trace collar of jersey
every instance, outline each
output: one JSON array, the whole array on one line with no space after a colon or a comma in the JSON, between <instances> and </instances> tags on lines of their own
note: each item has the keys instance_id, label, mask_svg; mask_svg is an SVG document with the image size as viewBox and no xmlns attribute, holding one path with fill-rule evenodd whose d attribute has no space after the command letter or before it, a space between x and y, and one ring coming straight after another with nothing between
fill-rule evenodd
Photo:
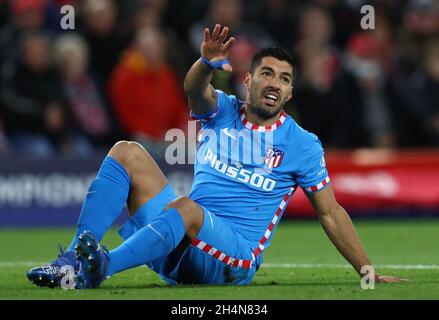
<instances>
[{"instance_id":1,"label":"collar of jersey","mask_svg":"<svg viewBox=\"0 0 439 320\"><path fill-rule=\"evenodd\" d=\"M254 124L247 120L245 116L246 105L244 104L243 104L240 109L241 120L243 125L248 129L253 130L260 132L269 132L273 131L282 125L285 121L287 117L287 115L282 109L279 119L274 124L266 126L261 126Z\"/></svg>"}]
</instances>

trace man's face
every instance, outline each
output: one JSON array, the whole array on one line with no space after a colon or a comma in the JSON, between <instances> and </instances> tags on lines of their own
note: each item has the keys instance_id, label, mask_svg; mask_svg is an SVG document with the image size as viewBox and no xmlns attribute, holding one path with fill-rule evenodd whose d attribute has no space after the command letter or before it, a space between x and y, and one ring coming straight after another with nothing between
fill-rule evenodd
<instances>
[{"instance_id":1,"label":"man's face","mask_svg":"<svg viewBox=\"0 0 439 320\"><path fill-rule=\"evenodd\" d=\"M258 67L254 70L253 74L248 73L244 82L244 83L248 90L247 95L247 101L249 105L258 116L264 119L272 118L280 112L287 101L291 99L292 95L293 67L288 62L279 60L273 57L263 57Z\"/></svg>"}]
</instances>

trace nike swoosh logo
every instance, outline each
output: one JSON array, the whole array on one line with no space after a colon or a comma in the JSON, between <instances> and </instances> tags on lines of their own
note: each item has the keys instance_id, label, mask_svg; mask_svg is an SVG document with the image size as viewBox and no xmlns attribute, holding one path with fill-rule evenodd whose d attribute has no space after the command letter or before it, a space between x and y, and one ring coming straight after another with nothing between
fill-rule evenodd
<instances>
[{"instance_id":1,"label":"nike swoosh logo","mask_svg":"<svg viewBox=\"0 0 439 320\"><path fill-rule=\"evenodd\" d=\"M237 140L237 138L230 133L228 132L228 128L225 128L221 131L223 131L223 133L235 140Z\"/></svg>"}]
</instances>

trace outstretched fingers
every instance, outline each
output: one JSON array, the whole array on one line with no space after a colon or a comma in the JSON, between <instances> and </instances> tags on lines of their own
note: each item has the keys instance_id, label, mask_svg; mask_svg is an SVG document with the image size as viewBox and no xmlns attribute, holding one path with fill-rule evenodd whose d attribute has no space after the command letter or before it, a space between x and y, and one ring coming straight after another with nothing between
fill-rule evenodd
<instances>
[{"instance_id":1,"label":"outstretched fingers","mask_svg":"<svg viewBox=\"0 0 439 320\"><path fill-rule=\"evenodd\" d=\"M219 42L222 44L225 40L227 37L229 31L228 27L224 27L221 32L219 36L218 41Z\"/></svg>"},{"instance_id":2,"label":"outstretched fingers","mask_svg":"<svg viewBox=\"0 0 439 320\"><path fill-rule=\"evenodd\" d=\"M204 31L204 42L206 42L210 41L211 37L210 34L210 30L207 28L205 28Z\"/></svg>"},{"instance_id":3,"label":"outstretched fingers","mask_svg":"<svg viewBox=\"0 0 439 320\"><path fill-rule=\"evenodd\" d=\"M235 39L236 38L232 37L230 38L226 41L224 45L224 49L227 51L231 48L235 40Z\"/></svg>"},{"instance_id":4,"label":"outstretched fingers","mask_svg":"<svg viewBox=\"0 0 439 320\"><path fill-rule=\"evenodd\" d=\"M213 30L211 39L214 41L217 41L219 37L221 29L221 26L218 24L216 24Z\"/></svg>"},{"instance_id":5,"label":"outstretched fingers","mask_svg":"<svg viewBox=\"0 0 439 320\"><path fill-rule=\"evenodd\" d=\"M385 283L389 283L406 282L410 282L410 280L408 279L401 278L394 276L378 276L378 282Z\"/></svg>"},{"instance_id":6,"label":"outstretched fingers","mask_svg":"<svg viewBox=\"0 0 439 320\"><path fill-rule=\"evenodd\" d=\"M200 49L201 51L201 55L210 61L219 61L227 58L229 49L231 48L236 38L232 37L228 38L230 29L227 26L223 27L219 24L216 24L211 34L209 28L204 28L203 37L203 42ZM232 67L229 63L221 64L221 67L224 71L231 72L233 71Z\"/></svg>"}]
</instances>

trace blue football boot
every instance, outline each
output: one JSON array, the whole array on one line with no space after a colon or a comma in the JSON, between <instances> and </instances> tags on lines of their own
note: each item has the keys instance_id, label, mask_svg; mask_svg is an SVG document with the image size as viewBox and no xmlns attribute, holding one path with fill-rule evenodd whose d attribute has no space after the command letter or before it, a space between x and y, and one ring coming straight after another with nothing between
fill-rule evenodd
<instances>
[{"instance_id":1,"label":"blue football boot","mask_svg":"<svg viewBox=\"0 0 439 320\"><path fill-rule=\"evenodd\" d=\"M73 282L79 267L79 265L75 257L75 251L69 251L65 252L60 245L58 245L59 253L58 258L54 260L50 263L46 265L30 269L26 275L29 280L36 285L42 287L47 287L51 288L58 287L62 285L62 281L65 280L68 286L68 280Z\"/></svg>"},{"instance_id":2,"label":"blue football boot","mask_svg":"<svg viewBox=\"0 0 439 320\"><path fill-rule=\"evenodd\" d=\"M91 231L84 231L78 238L78 242L75 247L76 257L79 263L79 269L74 285L76 289L97 288L107 277L107 273L109 260L108 255L108 251L105 247L100 245Z\"/></svg>"}]
</instances>

